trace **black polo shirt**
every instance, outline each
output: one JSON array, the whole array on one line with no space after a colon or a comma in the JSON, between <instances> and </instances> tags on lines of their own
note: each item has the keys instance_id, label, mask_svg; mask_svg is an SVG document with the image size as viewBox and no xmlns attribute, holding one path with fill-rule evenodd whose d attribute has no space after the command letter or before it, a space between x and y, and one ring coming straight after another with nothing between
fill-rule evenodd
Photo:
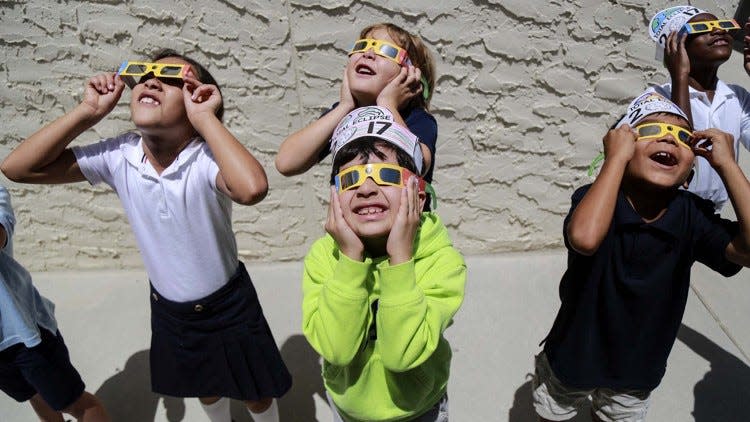
<instances>
[{"instance_id":1,"label":"black polo shirt","mask_svg":"<svg viewBox=\"0 0 750 422\"><path fill-rule=\"evenodd\" d=\"M659 384L665 372L667 358L675 341L687 301L691 268L696 260L727 277L736 274L741 267L727 260L725 254L727 245L738 231L738 224L720 218L714 211L713 204L685 191L679 191L662 217L651 223L645 223L620 191L609 231L595 254L589 257L578 254L570 246L564 229L565 243L568 249L568 267L560 283L561 308L546 341L544 349L554 373L563 383L572 387L586 389L600 387L623 389L651 390ZM573 211L591 186L587 184L572 195L572 207L564 222L566 227Z\"/></svg>"}]
</instances>

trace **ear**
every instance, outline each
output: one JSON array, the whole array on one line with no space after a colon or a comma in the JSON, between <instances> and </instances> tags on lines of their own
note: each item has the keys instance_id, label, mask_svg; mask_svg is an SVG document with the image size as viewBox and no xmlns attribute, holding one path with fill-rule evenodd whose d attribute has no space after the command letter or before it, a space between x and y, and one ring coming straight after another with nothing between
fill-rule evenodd
<instances>
[{"instance_id":1,"label":"ear","mask_svg":"<svg viewBox=\"0 0 750 422\"><path fill-rule=\"evenodd\" d=\"M694 166L690 171L686 179L683 183L682 186L684 189L688 189L690 183L694 176L695 173Z\"/></svg>"},{"instance_id":2,"label":"ear","mask_svg":"<svg viewBox=\"0 0 750 422\"><path fill-rule=\"evenodd\" d=\"M418 195L419 203L420 210L424 210L424 205L427 198L427 193L424 191L419 191Z\"/></svg>"}]
</instances>

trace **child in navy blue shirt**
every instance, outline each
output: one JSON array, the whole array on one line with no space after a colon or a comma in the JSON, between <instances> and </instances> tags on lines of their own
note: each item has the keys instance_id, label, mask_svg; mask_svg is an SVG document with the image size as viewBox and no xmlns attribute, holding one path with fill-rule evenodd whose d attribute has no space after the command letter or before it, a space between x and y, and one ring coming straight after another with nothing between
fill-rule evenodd
<instances>
[{"instance_id":1,"label":"child in navy blue shirt","mask_svg":"<svg viewBox=\"0 0 750 422\"><path fill-rule=\"evenodd\" d=\"M605 162L594 183L578 189L573 195L571 209L564 222L564 238L568 253L568 266L560 285L561 307L536 363L533 396L535 409L543 420L567 420L575 416L578 408L590 399L593 420L644 421L651 392L660 382L686 306L691 268L696 260L725 276L735 275L742 266L750 266L750 185L735 160L732 136L716 129L692 132L688 119L676 105L659 94L646 93L636 99L619 125L604 137ZM739 222L731 222L716 216L712 203L680 188L688 178L696 155L704 157L718 173L727 188Z\"/></svg>"},{"instance_id":2,"label":"child in navy blue shirt","mask_svg":"<svg viewBox=\"0 0 750 422\"><path fill-rule=\"evenodd\" d=\"M61 411L69 414L82 421L110 421L102 403L94 396L87 392L78 372L71 364L67 348L59 331L54 316L54 304L42 297L33 285L28 271L13 258L12 237L15 225L15 218L7 190L0 185L0 389L18 402L29 401L40 420L52 422L63 422Z\"/></svg>"}]
</instances>

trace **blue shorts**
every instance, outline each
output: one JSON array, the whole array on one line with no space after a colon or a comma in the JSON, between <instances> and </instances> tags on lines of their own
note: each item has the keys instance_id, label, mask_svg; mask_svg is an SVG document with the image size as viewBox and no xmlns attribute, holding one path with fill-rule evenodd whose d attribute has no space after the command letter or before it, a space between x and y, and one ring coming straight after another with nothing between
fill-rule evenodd
<instances>
[{"instance_id":1,"label":"blue shorts","mask_svg":"<svg viewBox=\"0 0 750 422\"><path fill-rule=\"evenodd\" d=\"M14 345L0 352L0 389L18 402L25 402L38 393L55 410L60 411L72 405L84 392L85 386L79 374L70 362L68 350L59 331L55 335L40 327L41 343L36 346L28 348L23 344Z\"/></svg>"}]
</instances>

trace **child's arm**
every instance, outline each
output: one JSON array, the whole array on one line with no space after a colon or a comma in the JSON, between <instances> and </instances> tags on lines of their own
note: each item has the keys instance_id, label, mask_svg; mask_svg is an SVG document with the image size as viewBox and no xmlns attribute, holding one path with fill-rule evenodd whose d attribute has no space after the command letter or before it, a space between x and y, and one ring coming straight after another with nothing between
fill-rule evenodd
<instances>
[{"instance_id":1,"label":"child's arm","mask_svg":"<svg viewBox=\"0 0 750 422\"><path fill-rule=\"evenodd\" d=\"M395 266L385 261L377 265L380 276L381 295L376 318L378 341L376 346L385 367L391 371L400 372L412 369L422 364L432 356L441 341L443 333L460 307L463 300L466 277L466 267L462 256L452 247L446 246L427 257L421 258L420 266L427 269L423 274L417 274L415 261L411 260Z\"/></svg>"},{"instance_id":2,"label":"child's arm","mask_svg":"<svg viewBox=\"0 0 750 422\"><path fill-rule=\"evenodd\" d=\"M267 195L268 183L264 169L251 153L230 133L214 113L221 103L221 94L215 85L203 84L193 77L191 72L185 79L183 90L184 101L188 118L193 126L207 143L216 161L219 171L216 180L216 185L219 190L228 196L235 202L245 205L252 205L261 201Z\"/></svg>"},{"instance_id":3,"label":"child's arm","mask_svg":"<svg viewBox=\"0 0 750 422\"><path fill-rule=\"evenodd\" d=\"M67 145L83 132L93 126L115 107L123 91L124 83L112 73L93 76L86 83L83 101L73 110L42 128L25 140L9 154L0 166L0 170L11 180L26 183L68 183L86 180L78 166L74 155Z\"/></svg>"},{"instance_id":4,"label":"child's arm","mask_svg":"<svg viewBox=\"0 0 750 422\"><path fill-rule=\"evenodd\" d=\"M706 158L722 179L734 209L739 225L739 232L726 247L726 258L734 263L750 268L750 184L734 158L734 141L733 136L717 129L709 129L704 131L695 131L693 135L697 142L694 148L695 154Z\"/></svg>"},{"instance_id":5,"label":"child's arm","mask_svg":"<svg viewBox=\"0 0 750 422\"><path fill-rule=\"evenodd\" d=\"M421 75L421 71L415 67L410 65L408 66L402 66L398 75L390 82L385 86L376 99L376 104L389 109L393 115L395 123L404 127L408 127L399 111L402 108L417 95L421 95L423 88L420 81ZM430 168L432 161L432 153L429 147L423 143L419 143L421 148L424 160L424 174Z\"/></svg>"},{"instance_id":6,"label":"child's arm","mask_svg":"<svg viewBox=\"0 0 750 422\"><path fill-rule=\"evenodd\" d=\"M618 194L626 166L632 157L635 147L636 135L627 124L608 132L603 139L605 155L605 160L599 175L573 212L566 228L569 244L577 252L583 255L590 256L596 252L607 233L611 224Z\"/></svg>"},{"instance_id":7,"label":"child's arm","mask_svg":"<svg viewBox=\"0 0 750 422\"><path fill-rule=\"evenodd\" d=\"M345 69L342 81L339 104L327 113L298 131L288 136L281 144L275 160L275 166L280 173L285 176L291 176L304 173L317 163L319 155L323 148L327 147L334 130L340 121L357 106L348 86L348 81Z\"/></svg>"},{"instance_id":8,"label":"child's arm","mask_svg":"<svg viewBox=\"0 0 750 422\"><path fill-rule=\"evenodd\" d=\"M690 123L692 124L692 118L689 93L690 61L685 45L687 34L680 35L675 31L668 36L665 48L665 62L671 78L672 84L671 100L686 114Z\"/></svg>"}]
</instances>

